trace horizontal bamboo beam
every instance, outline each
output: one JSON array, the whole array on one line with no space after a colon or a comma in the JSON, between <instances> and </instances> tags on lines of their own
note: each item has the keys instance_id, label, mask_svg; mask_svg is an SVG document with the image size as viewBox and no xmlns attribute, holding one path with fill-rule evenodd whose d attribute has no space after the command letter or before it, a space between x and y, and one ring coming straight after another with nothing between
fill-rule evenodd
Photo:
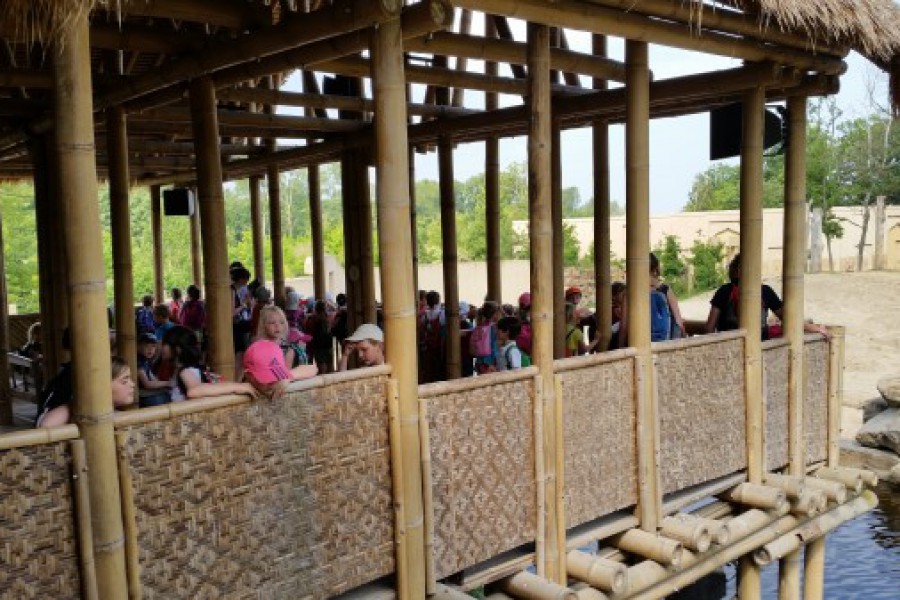
<instances>
[{"instance_id":1,"label":"horizontal bamboo beam","mask_svg":"<svg viewBox=\"0 0 900 600\"><path fill-rule=\"evenodd\" d=\"M160 154L169 156L174 155L193 155L194 151L193 143L187 142L174 142L147 140L132 135L129 140L128 150L130 154L147 155L153 155ZM265 153L265 148L257 145L233 144L221 144L219 149L221 155L230 155L245 156L260 155ZM99 150L105 150L106 144L99 137L97 146Z\"/></svg>"},{"instance_id":2,"label":"horizontal bamboo beam","mask_svg":"<svg viewBox=\"0 0 900 600\"><path fill-rule=\"evenodd\" d=\"M95 23L91 26L90 35L90 43L92 48L100 49L155 53L173 55L188 51L198 50L210 41L209 36L199 36L195 33L186 30L176 31L159 27L142 27L129 23L117 24ZM132 1L129 5L140 4Z\"/></svg>"},{"instance_id":3,"label":"horizontal bamboo beam","mask_svg":"<svg viewBox=\"0 0 900 600\"><path fill-rule=\"evenodd\" d=\"M523 43L448 32L438 32L428 36L410 39L404 45L404 51L449 55L466 58L525 65L527 45ZM557 48L550 48L551 68L619 82L624 82L624 65L619 61Z\"/></svg>"},{"instance_id":4,"label":"horizontal bamboo beam","mask_svg":"<svg viewBox=\"0 0 900 600\"><path fill-rule=\"evenodd\" d=\"M558 0L550 4L542 0L451 0L455 6L518 18L528 21L607 35L612 35L640 41L752 61L771 61L830 74L841 73L845 70L845 64L840 59L818 56L793 48L778 47L713 32L706 32L699 38L689 25L649 18L639 14L612 9L576 0Z\"/></svg>"},{"instance_id":5,"label":"horizontal bamboo beam","mask_svg":"<svg viewBox=\"0 0 900 600\"><path fill-rule=\"evenodd\" d=\"M312 117L260 113L219 109L217 112L219 124L225 126L247 126L264 128L293 129L304 131L339 132L356 131L365 126L365 122L342 119L327 119ZM191 116L189 111L181 108L162 108L133 114L128 117L131 122L191 123Z\"/></svg>"},{"instance_id":6,"label":"horizontal bamboo beam","mask_svg":"<svg viewBox=\"0 0 900 600\"><path fill-rule=\"evenodd\" d=\"M447 87L456 87L482 91L524 96L527 90L526 81L513 78L487 75L431 66L427 67L412 65L406 65L405 72L407 82ZM372 74L368 59L353 57L344 57L315 65L317 70L335 73L353 77L368 77ZM584 88L556 84L551 87L554 94L569 95L587 93Z\"/></svg>"},{"instance_id":7,"label":"horizontal bamboo beam","mask_svg":"<svg viewBox=\"0 0 900 600\"><path fill-rule=\"evenodd\" d=\"M299 129L295 127L275 126L265 127L257 125L219 125L219 133L221 137L244 138L258 137L263 139L278 138L305 139L318 139L323 137L322 132L313 128ZM144 120L136 119L129 122L129 134L172 136L185 140L191 139L191 130L189 124ZM267 162L273 162L272 159L266 158ZM97 129L98 132L103 131L102 127Z\"/></svg>"},{"instance_id":8,"label":"horizontal bamboo beam","mask_svg":"<svg viewBox=\"0 0 900 600\"><path fill-rule=\"evenodd\" d=\"M52 89L54 85L53 73L49 70L43 70L12 68L0 69L0 88L21 88Z\"/></svg>"},{"instance_id":9,"label":"horizontal bamboo beam","mask_svg":"<svg viewBox=\"0 0 900 600\"><path fill-rule=\"evenodd\" d=\"M273 23L271 8L262 5L239 0L193 0L189 1L179 0L141 0L126 2L97 3L97 10L102 11L106 7L107 12L118 13L110 17L117 19L121 15L125 17L148 17L169 20L196 22L229 29L244 30L262 27Z\"/></svg>"},{"instance_id":10,"label":"horizontal bamboo beam","mask_svg":"<svg viewBox=\"0 0 900 600\"><path fill-rule=\"evenodd\" d=\"M267 105L291 106L321 109L332 109L365 112L372 112L374 108L374 102L367 98L291 92L261 88L223 88L216 93L219 100L246 103L255 103ZM447 106L438 106L415 103L407 103L407 110L408 114L432 117L445 117L475 114L476 110Z\"/></svg>"},{"instance_id":11,"label":"horizontal bamboo beam","mask_svg":"<svg viewBox=\"0 0 900 600\"><path fill-rule=\"evenodd\" d=\"M727 6L721 5L714 7L708 4L687 5L666 0L585 0L590 3L649 16L673 20L692 26L699 36L705 35L706 31L714 30L725 33L746 36L764 42L806 50L822 54L829 54L837 57L846 55L847 49L827 45L818 41L810 41L806 34L783 31L770 21L763 21L757 16L742 13Z\"/></svg>"}]
</instances>

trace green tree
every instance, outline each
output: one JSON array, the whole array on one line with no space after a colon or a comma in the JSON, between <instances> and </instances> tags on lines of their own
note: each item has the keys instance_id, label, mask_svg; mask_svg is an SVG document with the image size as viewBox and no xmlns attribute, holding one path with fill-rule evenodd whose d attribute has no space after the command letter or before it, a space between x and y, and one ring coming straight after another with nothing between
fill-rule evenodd
<instances>
[{"instance_id":1,"label":"green tree","mask_svg":"<svg viewBox=\"0 0 900 600\"><path fill-rule=\"evenodd\" d=\"M678 237L673 235L666 235L662 241L654 250L654 252L660 263L660 276L661 280L673 288L676 294L682 294L685 288L684 281L684 276L686 265L682 256L682 249Z\"/></svg>"},{"instance_id":2,"label":"green tree","mask_svg":"<svg viewBox=\"0 0 900 600\"><path fill-rule=\"evenodd\" d=\"M693 276L694 292L700 292L716 288L724 281L725 275L722 265L724 258L724 247L721 242L713 241L701 241L697 238L693 243L691 249L691 255L688 261L693 266Z\"/></svg>"}]
</instances>

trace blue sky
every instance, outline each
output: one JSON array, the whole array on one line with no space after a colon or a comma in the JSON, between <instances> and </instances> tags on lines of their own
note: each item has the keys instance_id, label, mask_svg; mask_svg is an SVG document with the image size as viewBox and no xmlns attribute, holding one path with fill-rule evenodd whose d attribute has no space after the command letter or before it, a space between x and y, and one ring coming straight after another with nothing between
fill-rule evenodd
<instances>
[{"instance_id":1,"label":"blue sky","mask_svg":"<svg viewBox=\"0 0 900 600\"><path fill-rule=\"evenodd\" d=\"M666 214L680 211L686 202L694 177L712 164L708 158L708 113L684 117L660 119L651 122L650 189L652 214ZM882 103L887 101L888 76L853 52L848 59L848 71L841 79L841 89L836 98L846 119L869 114L867 88L874 86L873 98ZM740 61L726 58L650 45L650 67L656 80L740 66ZM591 132L587 129L565 131L563 135L562 174L564 187L576 186L585 200L592 196ZM618 125L610 129L610 191L612 199L624 205L625 191L624 166L624 126ZM482 172L484 167L484 145L480 143L459 145L454 154L454 175L459 182ZM524 137L502 139L500 146L501 169L512 162L526 161L527 144ZM437 155L433 152L425 155L416 154L416 175L418 179L437 179ZM568 41L573 50L589 52L590 34L568 31ZM612 58L624 60L624 43L620 38L610 38L609 53ZM483 108L483 93L468 92L464 103L474 108ZM511 27L516 40L525 41L524 23L511 19ZM425 86L415 85L413 89L413 101L422 102ZM500 105L518 104L522 100L517 97L500 95ZM468 69L483 73L481 61L468 61ZM472 32L480 32L483 26L476 12ZM284 89L299 89L295 81L289 80ZM502 69L500 75L511 75Z\"/></svg>"}]
</instances>

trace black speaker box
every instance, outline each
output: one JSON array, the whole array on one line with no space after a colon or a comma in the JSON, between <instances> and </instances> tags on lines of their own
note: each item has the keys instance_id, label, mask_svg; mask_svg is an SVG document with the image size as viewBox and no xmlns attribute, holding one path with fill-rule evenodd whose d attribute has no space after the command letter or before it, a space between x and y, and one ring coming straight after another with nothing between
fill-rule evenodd
<instances>
[{"instance_id":1,"label":"black speaker box","mask_svg":"<svg viewBox=\"0 0 900 600\"><path fill-rule=\"evenodd\" d=\"M742 135L742 103L737 103L710 110L710 160L739 156L741 151ZM766 109L764 115L764 148L769 148L784 141L784 127L787 121L786 117L781 107L775 107L775 110Z\"/></svg>"},{"instance_id":2,"label":"black speaker box","mask_svg":"<svg viewBox=\"0 0 900 600\"><path fill-rule=\"evenodd\" d=\"M185 188L174 188L163 191L163 208L165 216L191 216L194 212L194 195L191 189Z\"/></svg>"}]
</instances>

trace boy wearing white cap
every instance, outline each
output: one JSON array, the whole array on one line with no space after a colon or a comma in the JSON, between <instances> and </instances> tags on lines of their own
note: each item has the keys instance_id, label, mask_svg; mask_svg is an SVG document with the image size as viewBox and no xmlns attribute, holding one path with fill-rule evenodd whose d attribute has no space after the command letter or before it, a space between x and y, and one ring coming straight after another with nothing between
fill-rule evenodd
<instances>
[{"instance_id":1,"label":"boy wearing white cap","mask_svg":"<svg viewBox=\"0 0 900 600\"><path fill-rule=\"evenodd\" d=\"M355 332L345 340L346 344L340 362L339 371L347 371L349 357L352 352L356 351L360 366L374 366L384 364L385 360L384 353L384 338L382 330L375 324L363 324L357 328Z\"/></svg>"}]
</instances>

